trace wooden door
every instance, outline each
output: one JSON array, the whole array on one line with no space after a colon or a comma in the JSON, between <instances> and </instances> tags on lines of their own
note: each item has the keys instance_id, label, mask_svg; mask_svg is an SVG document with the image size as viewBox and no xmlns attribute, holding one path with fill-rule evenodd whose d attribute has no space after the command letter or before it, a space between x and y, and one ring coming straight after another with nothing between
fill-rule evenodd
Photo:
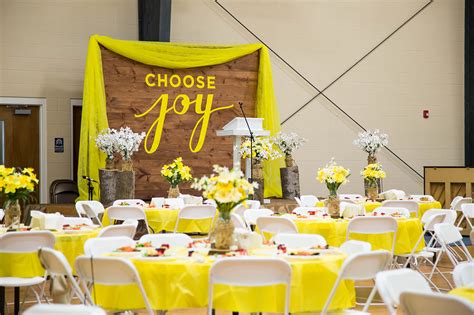
<instances>
[{"instance_id":1,"label":"wooden door","mask_svg":"<svg viewBox=\"0 0 474 315\"><path fill-rule=\"evenodd\" d=\"M79 149L80 139L81 119L82 115L82 106L74 106L72 107L73 113L73 129L72 133L73 143L73 179L76 183L78 182L77 178L78 162Z\"/></svg>"},{"instance_id":2,"label":"wooden door","mask_svg":"<svg viewBox=\"0 0 474 315\"><path fill-rule=\"evenodd\" d=\"M8 105L6 106L0 106L0 129L2 124L4 129L3 137L4 157L4 165L8 167L30 167L34 168L39 180L43 180L40 173L40 141L39 118L39 106L18 106ZM39 184L33 196L38 203L39 201ZM2 144L2 139L0 139L0 147Z\"/></svg>"}]
</instances>

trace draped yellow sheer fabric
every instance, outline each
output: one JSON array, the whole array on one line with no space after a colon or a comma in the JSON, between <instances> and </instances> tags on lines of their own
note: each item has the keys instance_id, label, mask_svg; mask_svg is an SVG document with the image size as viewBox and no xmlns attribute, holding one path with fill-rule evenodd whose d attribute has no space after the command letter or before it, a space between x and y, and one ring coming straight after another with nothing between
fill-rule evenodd
<instances>
[{"instance_id":1,"label":"draped yellow sheer fabric","mask_svg":"<svg viewBox=\"0 0 474 315\"><path fill-rule=\"evenodd\" d=\"M256 116L264 119L264 128L270 131L272 136L280 130L279 114L274 95L270 60L268 50L263 44L253 44L229 46L209 46L151 42L146 42L119 40L104 36L92 35L89 41L84 80L83 103L78 171L78 183L80 194L80 199L87 199L88 192L87 183L81 176L87 175L95 179L100 178L98 169L105 166L105 155L98 150L95 144L95 139L102 129L108 128L105 91L102 67L100 45L118 54L135 61L150 65L177 69L207 66L225 63L259 50L260 54L259 71L257 93ZM264 163L265 196L271 196L282 197L279 170L283 163L282 159Z\"/></svg>"}]
</instances>

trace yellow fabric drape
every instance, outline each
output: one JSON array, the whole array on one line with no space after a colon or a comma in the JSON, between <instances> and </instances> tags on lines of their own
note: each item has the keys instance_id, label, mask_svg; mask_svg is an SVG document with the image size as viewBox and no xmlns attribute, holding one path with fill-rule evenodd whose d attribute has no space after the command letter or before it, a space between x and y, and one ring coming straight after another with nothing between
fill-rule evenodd
<instances>
[{"instance_id":1,"label":"yellow fabric drape","mask_svg":"<svg viewBox=\"0 0 474 315\"><path fill-rule=\"evenodd\" d=\"M78 183L80 195L80 199L87 199L88 190L86 181L81 176L86 175L96 179L100 178L98 169L105 166L105 155L96 148L95 139L102 129L108 128L105 91L101 58L100 45L129 59L149 65L175 69L201 67L225 63L259 50L259 72L256 103L256 116L264 119L263 126L274 136L280 129L279 114L274 95L270 60L268 50L263 44L253 44L229 46L209 46L153 42L146 42L119 40L104 36L94 35L90 37L85 70L83 98L83 104L78 171ZM264 163L265 197L273 196L282 197L279 169L283 164L283 159Z\"/></svg>"}]
</instances>

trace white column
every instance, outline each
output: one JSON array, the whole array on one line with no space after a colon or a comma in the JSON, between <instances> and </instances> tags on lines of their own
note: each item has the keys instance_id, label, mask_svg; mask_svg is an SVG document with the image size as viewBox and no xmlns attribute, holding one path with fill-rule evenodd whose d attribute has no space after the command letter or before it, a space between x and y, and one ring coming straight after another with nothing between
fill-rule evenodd
<instances>
[{"instance_id":1,"label":"white column","mask_svg":"<svg viewBox=\"0 0 474 315\"><path fill-rule=\"evenodd\" d=\"M237 169L241 169L241 159L239 151L240 151L241 140L241 136L234 136L233 151L233 168Z\"/></svg>"}]
</instances>

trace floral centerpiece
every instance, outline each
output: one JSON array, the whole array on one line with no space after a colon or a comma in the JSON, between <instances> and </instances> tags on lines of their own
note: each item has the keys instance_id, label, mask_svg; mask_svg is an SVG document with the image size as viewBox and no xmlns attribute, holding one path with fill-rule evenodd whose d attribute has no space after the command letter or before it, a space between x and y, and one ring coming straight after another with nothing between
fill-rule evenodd
<instances>
[{"instance_id":1,"label":"floral centerpiece","mask_svg":"<svg viewBox=\"0 0 474 315\"><path fill-rule=\"evenodd\" d=\"M170 189L168 195L169 198L177 198L180 194L178 185L183 182L192 180L191 169L189 166L184 165L182 157L177 157L172 163L164 165L161 170L162 176L167 180L170 185Z\"/></svg>"},{"instance_id":2,"label":"floral centerpiece","mask_svg":"<svg viewBox=\"0 0 474 315\"><path fill-rule=\"evenodd\" d=\"M248 199L248 196L253 194L257 185L255 183L251 184L243 177L243 173L239 170L234 169L230 170L228 168L215 165L213 166L214 173L209 177L205 176L199 179L195 179L192 188L203 191L203 197L216 201L219 216L212 233L212 237L215 242L215 247L219 249L228 249L232 244L234 227L230 217L231 210L241 203Z\"/></svg>"},{"instance_id":3,"label":"floral centerpiece","mask_svg":"<svg viewBox=\"0 0 474 315\"><path fill-rule=\"evenodd\" d=\"M382 165L378 163L374 163L367 165L361 172L362 177L363 175L364 180L368 182L367 194L368 198L374 201L378 196L378 180L386 177L386 173L382 170Z\"/></svg>"},{"instance_id":4,"label":"floral centerpiece","mask_svg":"<svg viewBox=\"0 0 474 315\"><path fill-rule=\"evenodd\" d=\"M117 130L108 128L101 131L95 140L97 148L106 154L106 169L114 169L114 162L115 154L117 151L116 142L117 134L116 136Z\"/></svg>"},{"instance_id":5,"label":"floral centerpiece","mask_svg":"<svg viewBox=\"0 0 474 315\"><path fill-rule=\"evenodd\" d=\"M326 205L328 209L329 214L333 217L339 217L339 209L340 201L337 195L337 191L340 186L346 184L350 175L350 170L343 167L339 165L333 159L323 168L319 168L318 171L317 180L322 183L325 183L329 191L329 196L326 201Z\"/></svg>"},{"instance_id":6,"label":"floral centerpiece","mask_svg":"<svg viewBox=\"0 0 474 315\"><path fill-rule=\"evenodd\" d=\"M280 150L285 156L286 167L291 167L295 165L294 160L292 155L294 151L298 149L303 144L308 140L293 132L287 133L279 132L273 139L274 142Z\"/></svg>"},{"instance_id":7,"label":"floral centerpiece","mask_svg":"<svg viewBox=\"0 0 474 315\"><path fill-rule=\"evenodd\" d=\"M145 132L140 133L136 133L128 127L121 127L117 133L117 140L116 145L117 151L121 156L123 160L122 169L126 171L133 171L133 166L132 157L135 151L137 152L142 141L146 136Z\"/></svg>"},{"instance_id":8,"label":"floral centerpiece","mask_svg":"<svg viewBox=\"0 0 474 315\"><path fill-rule=\"evenodd\" d=\"M373 131L369 130L362 132L358 133L358 138L354 140L354 144L364 151L368 153L368 164L373 164L377 162L376 155L382 148L388 145L388 134L382 133L377 129Z\"/></svg>"},{"instance_id":9,"label":"floral centerpiece","mask_svg":"<svg viewBox=\"0 0 474 315\"><path fill-rule=\"evenodd\" d=\"M35 185L38 184L38 180L32 168L7 168L3 165L0 165L0 192L5 201L4 200L5 216L5 226L9 226L20 223L21 213L20 201L25 203L30 200L30 195L35 189Z\"/></svg>"}]
</instances>

